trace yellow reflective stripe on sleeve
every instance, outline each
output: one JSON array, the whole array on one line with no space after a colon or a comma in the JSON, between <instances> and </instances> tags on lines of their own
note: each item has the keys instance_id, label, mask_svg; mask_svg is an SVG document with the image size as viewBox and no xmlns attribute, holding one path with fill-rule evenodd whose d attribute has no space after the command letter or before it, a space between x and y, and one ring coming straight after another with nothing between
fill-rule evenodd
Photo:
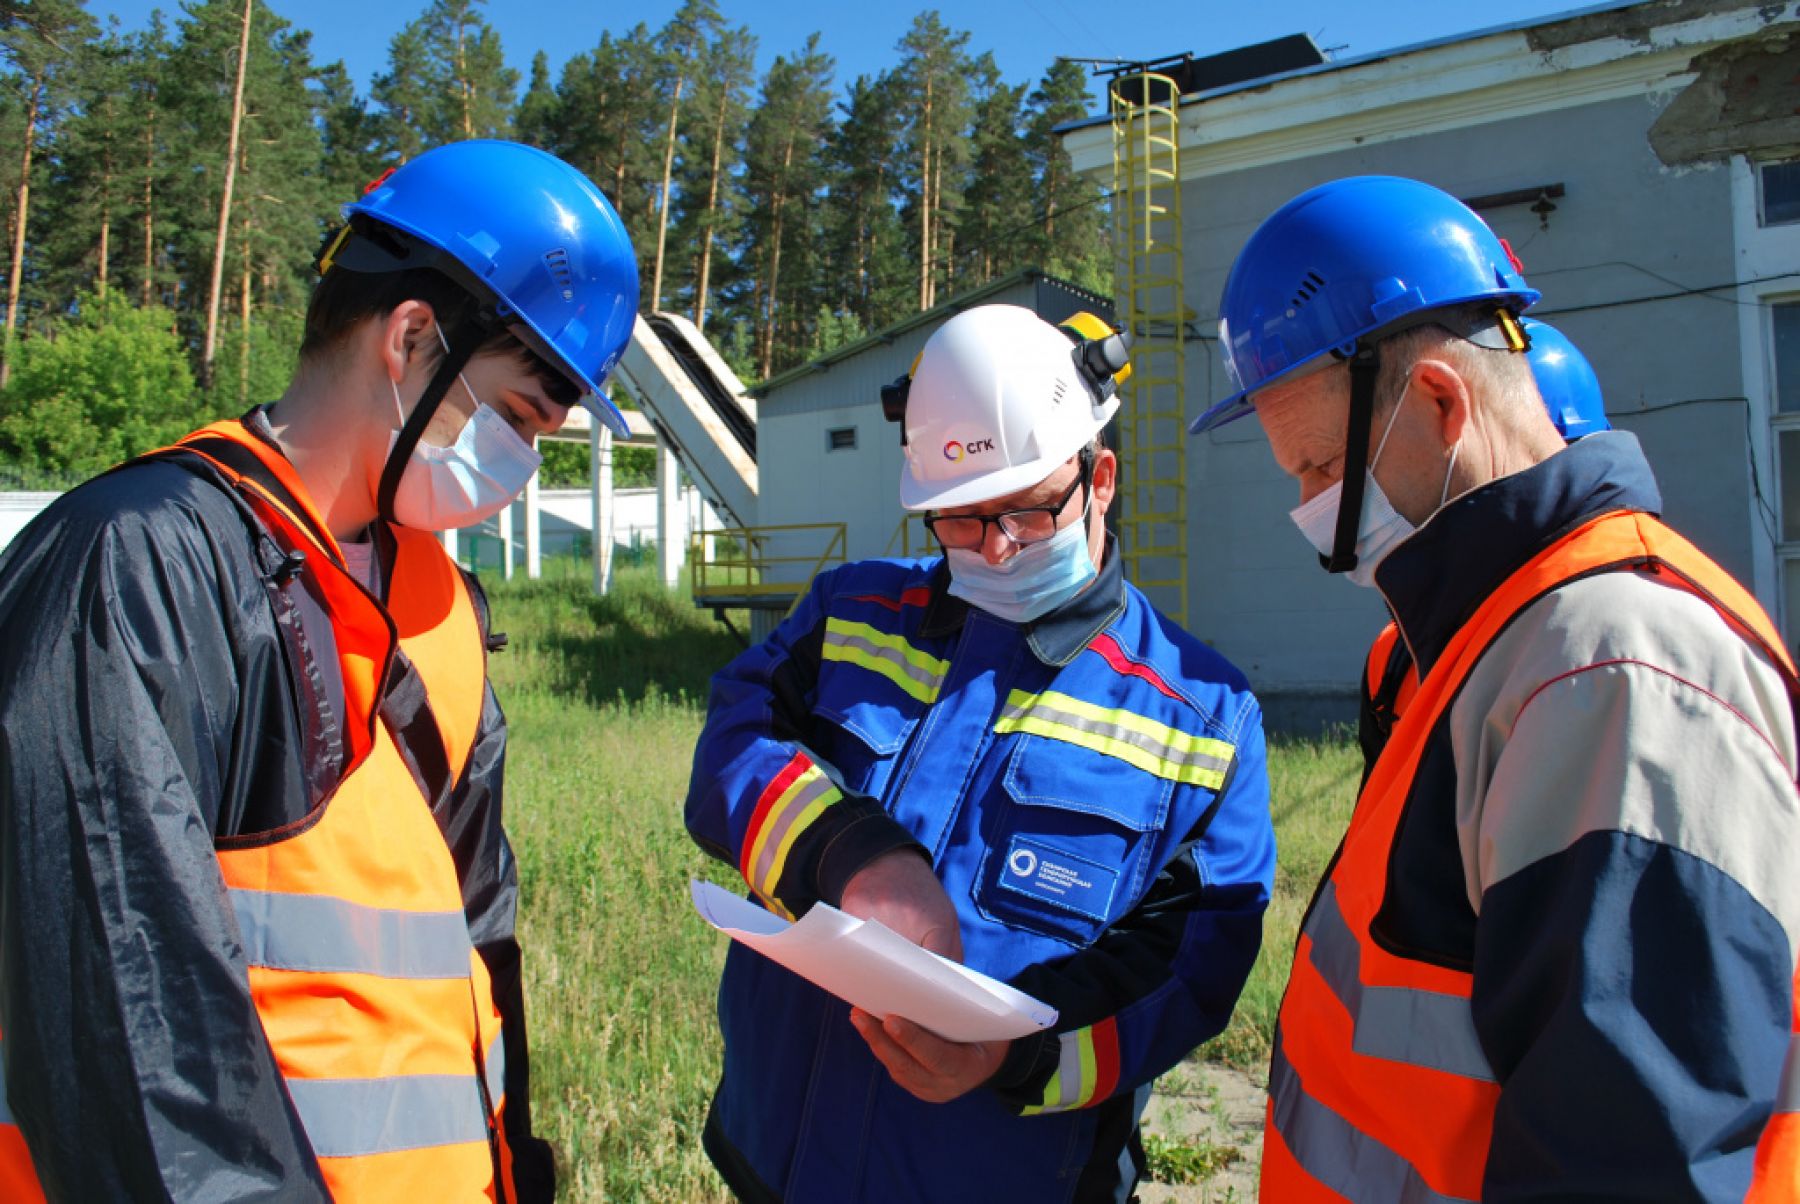
<instances>
[{"instance_id":1,"label":"yellow reflective stripe on sleeve","mask_svg":"<svg viewBox=\"0 0 1800 1204\"><path fill-rule=\"evenodd\" d=\"M1120 1062L1116 1020L1109 1018L1094 1025L1061 1034L1058 1065L1045 1087L1042 1103L1021 1109L1023 1116L1080 1109L1112 1095L1119 1082Z\"/></svg>"},{"instance_id":2,"label":"yellow reflective stripe on sleeve","mask_svg":"<svg viewBox=\"0 0 1800 1204\"><path fill-rule=\"evenodd\" d=\"M809 764L774 801L762 821L745 864L748 884L763 898L773 900L789 853L797 838L830 804L839 800L842 795L818 766Z\"/></svg>"},{"instance_id":3,"label":"yellow reflective stripe on sleeve","mask_svg":"<svg viewBox=\"0 0 1800 1204\"><path fill-rule=\"evenodd\" d=\"M1013 690L994 730L999 734L1026 733L1074 744L1118 759L1154 775L1177 782L1215 789L1220 787L1236 750L1227 742L1186 733L1133 712L1103 707L1052 690L1039 695Z\"/></svg>"},{"instance_id":4,"label":"yellow reflective stripe on sleeve","mask_svg":"<svg viewBox=\"0 0 1800 1204\"><path fill-rule=\"evenodd\" d=\"M833 617L828 619L822 650L822 659L856 665L887 678L917 700L929 704L935 702L948 668L948 662L930 655L914 647L901 636L881 631L866 623Z\"/></svg>"}]
</instances>

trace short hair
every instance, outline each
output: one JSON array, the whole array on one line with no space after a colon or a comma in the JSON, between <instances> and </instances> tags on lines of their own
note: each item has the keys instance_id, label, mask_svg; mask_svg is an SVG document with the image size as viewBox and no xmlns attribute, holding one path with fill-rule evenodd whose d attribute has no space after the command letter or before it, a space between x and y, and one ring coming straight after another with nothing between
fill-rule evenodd
<instances>
[{"instance_id":1,"label":"short hair","mask_svg":"<svg viewBox=\"0 0 1800 1204\"><path fill-rule=\"evenodd\" d=\"M318 363L340 348L353 329L369 318L384 318L406 301L417 300L430 305L440 326L447 332L476 317L482 304L465 289L434 269L418 268L386 273L364 273L333 266L316 283L308 303L299 353L302 364ZM477 349L477 353L499 349L507 341L517 342L505 329L496 329ZM435 362L442 349L433 343L427 347L428 362Z\"/></svg>"},{"instance_id":2,"label":"short hair","mask_svg":"<svg viewBox=\"0 0 1800 1204\"><path fill-rule=\"evenodd\" d=\"M1384 414L1401 398L1412 368L1419 359L1434 355L1445 359L1465 377L1489 386L1483 393L1503 404L1525 387L1524 397L1534 398L1534 379L1527 356L1523 352L1490 348L1453 334L1452 326L1467 330L1492 321L1495 303L1488 301L1452 308L1445 313L1446 323L1429 322L1406 329L1378 342L1380 365L1377 377L1375 413Z\"/></svg>"}]
</instances>

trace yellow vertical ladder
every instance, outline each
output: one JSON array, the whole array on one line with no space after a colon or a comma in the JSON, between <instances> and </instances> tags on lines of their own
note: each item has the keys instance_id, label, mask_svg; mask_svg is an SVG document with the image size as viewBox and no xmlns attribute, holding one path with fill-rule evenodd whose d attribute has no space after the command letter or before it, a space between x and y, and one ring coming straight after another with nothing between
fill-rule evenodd
<instances>
[{"instance_id":1,"label":"yellow vertical ladder","mask_svg":"<svg viewBox=\"0 0 1800 1204\"><path fill-rule=\"evenodd\" d=\"M1133 372L1124 386L1118 424L1120 473L1118 533L1127 575L1159 609L1179 623L1187 622L1189 580L1186 524L1185 335L1187 313L1183 301L1181 186L1179 171L1179 87L1171 77L1142 69L1116 76L1111 85L1115 291L1123 319L1134 336Z\"/></svg>"}]
</instances>

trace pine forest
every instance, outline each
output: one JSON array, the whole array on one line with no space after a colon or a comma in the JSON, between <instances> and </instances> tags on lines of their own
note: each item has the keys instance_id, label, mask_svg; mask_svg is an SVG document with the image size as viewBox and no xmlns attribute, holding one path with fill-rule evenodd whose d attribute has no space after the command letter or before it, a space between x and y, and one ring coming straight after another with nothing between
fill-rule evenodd
<instances>
[{"instance_id":1,"label":"pine forest","mask_svg":"<svg viewBox=\"0 0 1800 1204\"><path fill-rule=\"evenodd\" d=\"M103 27L78 0L0 0L0 204L6 238L4 335L0 337L0 488L59 484L100 470L201 423L277 397L291 373L315 255L343 205L386 169L445 141L514 137L554 152L588 173L620 211L639 256L643 308L689 315L746 381L765 379L1027 265L1109 292L1111 265L1103 191L1075 174L1052 129L1088 112L1084 69L1058 60L1037 79L1012 81L933 10L918 14L881 75L842 79L819 35L774 54L759 77L755 31L727 23L713 0L687 0L665 26L606 34L555 72L540 51L525 78L509 67L481 0L433 0L390 41L385 67L362 93L341 63L314 61L309 35L257 0L188 0L135 32Z\"/></svg>"}]
</instances>

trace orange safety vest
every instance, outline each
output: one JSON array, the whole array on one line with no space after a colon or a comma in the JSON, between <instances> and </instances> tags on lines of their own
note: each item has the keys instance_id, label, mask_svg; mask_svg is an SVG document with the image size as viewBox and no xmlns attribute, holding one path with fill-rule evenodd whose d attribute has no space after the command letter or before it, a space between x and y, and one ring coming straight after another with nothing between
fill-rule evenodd
<instances>
[{"instance_id":1,"label":"orange safety vest","mask_svg":"<svg viewBox=\"0 0 1800 1204\"><path fill-rule=\"evenodd\" d=\"M1387 672L1399 635L1397 624L1390 621L1378 634L1372 646L1365 666L1364 698L1385 706L1395 718L1404 713L1418 687L1417 667L1408 659L1406 668L1397 683L1390 683L1387 678ZM1393 690L1391 699L1382 700L1384 688Z\"/></svg>"},{"instance_id":2,"label":"orange safety vest","mask_svg":"<svg viewBox=\"0 0 1800 1204\"><path fill-rule=\"evenodd\" d=\"M513 1200L511 1157L504 1135L504 1044L489 975L468 931L458 873L423 786L410 770L391 729L400 719L389 704L409 661L429 701L406 729L414 764L430 760L415 745L436 735L442 789L458 780L477 735L485 685L484 640L471 598L458 570L429 533L392 526L397 548L385 609L342 568L342 556L289 463L236 420L214 424L155 454L199 455L226 477L285 549L302 552L333 625L348 717L349 770L322 806L286 830L216 841L220 873L243 938L250 992L287 1090L333 1197L346 1202ZM0 1198L43 1199L17 1127L0 1122Z\"/></svg>"},{"instance_id":3,"label":"orange safety vest","mask_svg":"<svg viewBox=\"0 0 1800 1204\"><path fill-rule=\"evenodd\" d=\"M1472 974L1396 955L1371 938L1371 925L1383 902L1393 840L1428 738L1491 643L1524 608L1564 583L1602 571L1650 571L1706 601L1783 672L1792 701L1800 697L1800 681L1776 631L1754 599L1693 546L1647 513L1616 512L1590 520L1540 553L1511 576L1456 633L1431 671L1409 699L1364 787L1337 857L1304 922L1277 1028L1266 1120L1260 1198L1290 1204L1324 1201L1479 1201L1500 1090L1479 1043L1470 1010ZM1765 1204L1800 1202L1795 1113L1777 1113L1758 1149L1752 1200ZM1791 1056L1781 1106L1794 1107Z\"/></svg>"}]
</instances>

